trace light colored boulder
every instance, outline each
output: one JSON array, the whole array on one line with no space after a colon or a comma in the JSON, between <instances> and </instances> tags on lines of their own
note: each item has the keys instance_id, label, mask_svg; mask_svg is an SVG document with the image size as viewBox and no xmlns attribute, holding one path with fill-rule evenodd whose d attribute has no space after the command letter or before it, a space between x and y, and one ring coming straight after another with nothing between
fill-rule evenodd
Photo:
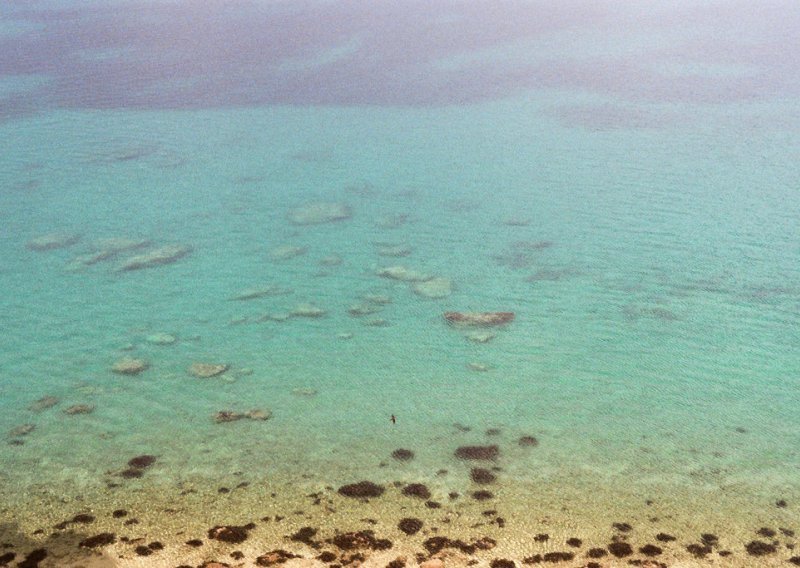
<instances>
[{"instance_id":1,"label":"light colored boulder","mask_svg":"<svg viewBox=\"0 0 800 568\"><path fill-rule=\"evenodd\" d=\"M323 203L314 203L293 209L288 216L289 221L298 225L309 225L326 223L344 220L350 218L351 214L351 209L345 204L321 202Z\"/></svg>"},{"instance_id":2,"label":"light colored boulder","mask_svg":"<svg viewBox=\"0 0 800 568\"><path fill-rule=\"evenodd\" d=\"M29 241L26 246L30 250L41 252L65 248L77 243L80 239L81 235L73 233L68 233L56 232L37 237Z\"/></svg>"},{"instance_id":3,"label":"light colored boulder","mask_svg":"<svg viewBox=\"0 0 800 568\"><path fill-rule=\"evenodd\" d=\"M327 311L312 304L308 303L298 304L291 312L291 315L296 317L317 318L325 316Z\"/></svg>"},{"instance_id":4,"label":"light colored boulder","mask_svg":"<svg viewBox=\"0 0 800 568\"><path fill-rule=\"evenodd\" d=\"M135 256L130 258L119 267L118 271L130 271L160 266L173 263L191 253L192 247L180 244L164 246L145 254Z\"/></svg>"},{"instance_id":5,"label":"light colored boulder","mask_svg":"<svg viewBox=\"0 0 800 568\"><path fill-rule=\"evenodd\" d=\"M112 372L124 375L136 375L149 368L149 363L145 360L136 358L126 357L117 361L112 367Z\"/></svg>"},{"instance_id":6,"label":"light colored boulder","mask_svg":"<svg viewBox=\"0 0 800 568\"><path fill-rule=\"evenodd\" d=\"M188 370L191 375L197 378L211 378L223 374L229 369L229 365L225 364L201 363L193 363Z\"/></svg>"},{"instance_id":7,"label":"light colored boulder","mask_svg":"<svg viewBox=\"0 0 800 568\"><path fill-rule=\"evenodd\" d=\"M307 252L307 248L290 245L284 245L273 248L269 253L269 258L274 261L282 261L291 259L303 255Z\"/></svg>"},{"instance_id":8,"label":"light colored boulder","mask_svg":"<svg viewBox=\"0 0 800 568\"><path fill-rule=\"evenodd\" d=\"M148 335L145 340L148 343L155 345L162 345L160 346L170 345L174 344L177 340L175 336L164 332L161 332L149 335Z\"/></svg>"},{"instance_id":9,"label":"light colored boulder","mask_svg":"<svg viewBox=\"0 0 800 568\"><path fill-rule=\"evenodd\" d=\"M429 280L434 277L422 272L399 265L383 268L382 268L377 271L377 275L384 278L406 282L421 282Z\"/></svg>"},{"instance_id":10,"label":"light colored boulder","mask_svg":"<svg viewBox=\"0 0 800 568\"><path fill-rule=\"evenodd\" d=\"M412 288L413 292L420 296L431 299L441 299L449 297L452 292L452 281L448 278L436 277L426 281L413 283Z\"/></svg>"}]
</instances>

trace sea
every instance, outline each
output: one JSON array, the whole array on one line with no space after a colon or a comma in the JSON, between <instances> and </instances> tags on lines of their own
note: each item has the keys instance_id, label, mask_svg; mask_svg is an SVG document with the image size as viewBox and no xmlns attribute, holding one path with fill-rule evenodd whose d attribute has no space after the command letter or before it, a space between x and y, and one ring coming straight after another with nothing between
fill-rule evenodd
<instances>
[{"instance_id":1,"label":"sea","mask_svg":"<svg viewBox=\"0 0 800 568\"><path fill-rule=\"evenodd\" d=\"M800 62L800 13L795 2L511 0L295 0L25 0L0 8L0 566L128 566L447 567L800 566Z\"/></svg>"}]
</instances>

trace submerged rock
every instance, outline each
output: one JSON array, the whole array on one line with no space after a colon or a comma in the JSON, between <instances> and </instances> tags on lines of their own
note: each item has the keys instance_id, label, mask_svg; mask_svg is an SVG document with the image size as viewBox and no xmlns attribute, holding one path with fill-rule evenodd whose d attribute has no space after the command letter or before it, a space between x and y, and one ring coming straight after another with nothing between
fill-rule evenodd
<instances>
[{"instance_id":1,"label":"submerged rock","mask_svg":"<svg viewBox=\"0 0 800 568\"><path fill-rule=\"evenodd\" d=\"M471 362L466 366L471 370L477 372L486 372L492 369L490 366L486 364L478 362Z\"/></svg>"},{"instance_id":2,"label":"submerged rock","mask_svg":"<svg viewBox=\"0 0 800 568\"><path fill-rule=\"evenodd\" d=\"M474 343L484 344L487 343L496 337L495 333L488 332L474 331L465 334L466 339Z\"/></svg>"},{"instance_id":3,"label":"submerged rock","mask_svg":"<svg viewBox=\"0 0 800 568\"><path fill-rule=\"evenodd\" d=\"M351 214L350 208L344 204L332 203L314 203L293 209L288 216L289 221L298 225L309 225L326 223L344 220L350 218Z\"/></svg>"},{"instance_id":4,"label":"submerged rock","mask_svg":"<svg viewBox=\"0 0 800 568\"><path fill-rule=\"evenodd\" d=\"M85 404L77 404L71 406L64 410L64 414L70 415L89 414L93 412L95 408L95 405Z\"/></svg>"},{"instance_id":5,"label":"submerged rock","mask_svg":"<svg viewBox=\"0 0 800 568\"><path fill-rule=\"evenodd\" d=\"M403 266L397 265L377 270L377 275L381 277L406 282L422 282L433 279L433 276Z\"/></svg>"},{"instance_id":6,"label":"submerged rock","mask_svg":"<svg viewBox=\"0 0 800 568\"><path fill-rule=\"evenodd\" d=\"M423 282L415 282L412 286L413 292L423 297L433 299L441 299L446 298L452 294L452 282L450 279L441 277L435 277Z\"/></svg>"},{"instance_id":7,"label":"submerged rock","mask_svg":"<svg viewBox=\"0 0 800 568\"><path fill-rule=\"evenodd\" d=\"M412 248L407 245L396 245L382 244L378 246L378 255L386 257L394 257L396 258L409 256L412 252Z\"/></svg>"},{"instance_id":8,"label":"submerged rock","mask_svg":"<svg viewBox=\"0 0 800 568\"><path fill-rule=\"evenodd\" d=\"M29 405L28 409L34 412L41 412L59 404L60 400L59 398L52 396L46 396L37 400Z\"/></svg>"},{"instance_id":9,"label":"submerged rock","mask_svg":"<svg viewBox=\"0 0 800 568\"><path fill-rule=\"evenodd\" d=\"M382 310L382 306L379 304L365 302L352 305L348 308L348 314L354 317L360 317L377 313Z\"/></svg>"},{"instance_id":10,"label":"submerged rock","mask_svg":"<svg viewBox=\"0 0 800 568\"><path fill-rule=\"evenodd\" d=\"M269 253L269 258L274 261L279 261L288 260L305 254L307 251L307 247L300 247L289 245L284 245L272 249Z\"/></svg>"},{"instance_id":11,"label":"submerged rock","mask_svg":"<svg viewBox=\"0 0 800 568\"><path fill-rule=\"evenodd\" d=\"M323 266L333 267L334 266L338 266L342 264L343 260L339 255L334 254L323 257L319 262Z\"/></svg>"},{"instance_id":12,"label":"submerged rock","mask_svg":"<svg viewBox=\"0 0 800 568\"><path fill-rule=\"evenodd\" d=\"M272 416L272 411L268 409L254 409L247 411L244 415L245 417L253 420L257 420L264 421L269 420Z\"/></svg>"},{"instance_id":13,"label":"submerged rock","mask_svg":"<svg viewBox=\"0 0 800 568\"><path fill-rule=\"evenodd\" d=\"M245 301L270 296L290 294L292 290L272 285L260 288L250 288L242 291L230 298L230 300L239 301Z\"/></svg>"},{"instance_id":14,"label":"submerged rock","mask_svg":"<svg viewBox=\"0 0 800 568\"><path fill-rule=\"evenodd\" d=\"M65 233L57 232L39 236L27 242L26 247L30 250L40 252L58 249L65 248L77 243L80 239L81 235L73 233Z\"/></svg>"},{"instance_id":15,"label":"submerged rock","mask_svg":"<svg viewBox=\"0 0 800 568\"><path fill-rule=\"evenodd\" d=\"M240 412L229 410L224 410L216 412L213 416L214 423L225 423L232 422L244 419L248 419L260 421L268 421L272 416L272 411L268 409L253 409L246 412Z\"/></svg>"},{"instance_id":16,"label":"submerged rock","mask_svg":"<svg viewBox=\"0 0 800 568\"><path fill-rule=\"evenodd\" d=\"M178 341L176 337L170 334L162 332L149 335L145 338L146 342L151 344L158 345L171 345Z\"/></svg>"},{"instance_id":17,"label":"submerged rock","mask_svg":"<svg viewBox=\"0 0 800 568\"><path fill-rule=\"evenodd\" d=\"M312 304L308 303L298 304L292 311L290 315L299 317L316 318L322 317L326 315L327 311Z\"/></svg>"},{"instance_id":18,"label":"submerged rock","mask_svg":"<svg viewBox=\"0 0 800 568\"><path fill-rule=\"evenodd\" d=\"M125 375L135 375L140 373L149 368L149 363L142 359L126 357L119 360L112 366L112 372Z\"/></svg>"},{"instance_id":19,"label":"submerged rock","mask_svg":"<svg viewBox=\"0 0 800 568\"><path fill-rule=\"evenodd\" d=\"M12 438L17 438L25 436L29 434L36 428L36 424L27 423L18 426L12 429L8 432L8 436Z\"/></svg>"},{"instance_id":20,"label":"submerged rock","mask_svg":"<svg viewBox=\"0 0 800 568\"><path fill-rule=\"evenodd\" d=\"M444 312L444 319L450 324L458 326L494 326L503 325L512 322L516 316L513 312Z\"/></svg>"},{"instance_id":21,"label":"submerged rock","mask_svg":"<svg viewBox=\"0 0 800 568\"><path fill-rule=\"evenodd\" d=\"M298 388L292 389L292 394L299 396L306 397L310 398L316 396L319 392L317 390L309 387L302 387Z\"/></svg>"},{"instance_id":22,"label":"submerged rock","mask_svg":"<svg viewBox=\"0 0 800 568\"><path fill-rule=\"evenodd\" d=\"M215 423L226 423L236 421L245 418L245 414L243 413L227 410L223 410L215 413L213 419Z\"/></svg>"},{"instance_id":23,"label":"submerged rock","mask_svg":"<svg viewBox=\"0 0 800 568\"><path fill-rule=\"evenodd\" d=\"M192 247L185 245L167 245L154 250L148 253L132 257L126 261L119 267L118 271L129 271L159 266L173 263L192 252Z\"/></svg>"},{"instance_id":24,"label":"submerged rock","mask_svg":"<svg viewBox=\"0 0 800 568\"><path fill-rule=\"evenodd\" d=\"M91 266L98 263L114 259L122 253L143 248L150 246L151 241L143 239L108 238L97 241L94 245L94 252L89 253L78 256L71 261L68 266L69 269L79 269L85 267Z\"/></svg>"},{"instance_id":25,"label":"submerged rock","mask_svg":"<svg viewBox=\"0 0 800 568\"><path fill-rule=\"evenodd\" d=\"M229 369L229 365L224 364L198 363L194 363L189 367L188 371L191 375L197 378L211 378L220 375Z\"/></svg>"}]
</instances>

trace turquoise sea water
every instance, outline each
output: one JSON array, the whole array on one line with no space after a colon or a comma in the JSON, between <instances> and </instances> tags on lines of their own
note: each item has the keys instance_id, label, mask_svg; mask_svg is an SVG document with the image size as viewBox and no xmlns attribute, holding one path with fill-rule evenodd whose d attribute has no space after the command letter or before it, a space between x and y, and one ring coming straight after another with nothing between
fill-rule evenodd
<instances>
[{"instance_id":1,"label":"turquoise sea water","mask_svg":"<svg viewBox=\"0 0 800 568\"><path fill-rule=\"evenodd\" d=\"M157 454L159 463L137 484L169 484L186 479L227 480L234 472L335 485L364 478L391 482L397 472L379 466L396 447L410 447L418 454L410 472L437 487L436 469L453 465L456 445L487 442L486 429L499 428L505 480L570 485L570 477L590 476L602 485L666 492L688 487L741 493L757 508L796 493L799 467L800 215L796 94L792 89L734 100L650 100L570 85L503 89L462 102L269 103L195 108L147 108L91 102L77 109L75 94L25 97L58 79L7 73L0 90L7 111L0 127L0 408L0 432L34 423L29 435L8 435L2 448L1 494L10 500L42 491L68 495L97 487L133 455ZM479 344L443 321L448 311L514 311L516 320ZM444 299L421 298L408 284L377 276L379 269L398 265L452 280L452 293ZM147 239L150 247L72 271L70 262L105 238ZM168 244L190 245L193 252L172 264L124 273L117 269L126 258ZM352 216L337 222L300 226L288 220L292 209L319 202L344 204ZM215 411L271 409L271 420L214 424ZM25 243L53 232L81 235L75 245L34 252ZM110 367L125 356L146 359L151 367L135 377L113 374ZM222 378L196 379L186 371L196 361L231 365ZM493 56L489 46L448 55L449 69ZM347 310L373 294L392 300L368 316L354 317ZM324 317L271 320L305 302L326 310ZM230 299L244 290L275 285L286 293L244 301ZM10 43L35 25L23 18L2 35ZM56 407L35 413L28 405L45 395L59 398ZM675 79L703 72L676 56ZM270 251L289 245L304 251L291 259L274 259ZM62 410L76 403L95 405L92 414L68 416ZM521 435L535 435L540 443L533 453L515 446ZM570 55L582 31L569 28L562 58ZM172 333L176 343L156 346L146 339L154 333ZM341 48L313 65L334 65L349 52ZM379 248L407 246L405 257L380 256ZM615 45L618 52L638 45L633 36ZM522 45L501 60L516 62ZM342 259L335 267L322 261L333 254Z\"/></svg>"}]
</instances>

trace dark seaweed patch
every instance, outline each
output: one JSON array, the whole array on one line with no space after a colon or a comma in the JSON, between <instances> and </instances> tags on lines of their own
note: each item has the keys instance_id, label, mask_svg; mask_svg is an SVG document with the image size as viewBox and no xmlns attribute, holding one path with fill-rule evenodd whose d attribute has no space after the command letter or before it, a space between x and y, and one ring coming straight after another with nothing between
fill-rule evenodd
<instances>
[{"instance_id":1,"label":"dark seaweed patch","mask_svg":"<svg viewBox=\"0 0 800 568\"><path fill-rule=\"evenodd\" d=\"M489 491L484 490L480 490L472 493L473 499L480 501L488 500L493 498L495 496Z\"/></svg>"},{"instance_id":2,"label":"dark seaweed patch","mask_svg":"<svg viewBox=\"0 0 800 568\"><path fill-rule=\"evenodd\" d=\"M673 536L662 532L663 533L658 533L655 537L657 541L664 542L671 542L676 540L676 537Z\"/></svg>"},{"instance_id":3,"label":"dark seaweed patch","mask_svg":"<svg viewBox=\"0 0 800 568\"><path fill-rule=\"evenodd\" d=\"M566 544L569 546L573 547L578 548L582 546L582 540L578 538L574 537L573 537L566 540Z\"/></svg>"},{"instance_id":4,"label":"dark seaweed patch","mask_svg":"<svg viewBox=\"0 0 800 568\"><path fill-rule=\"evenodd\" d=\"M413 483L408 485L402 490L402 494L406 496L415 497L423 499L428 499L432 496L429 490L424 484L417 483Z\"/></svg>"},{"instance_id":5,"label":"dark seaweed patch","mask_svg":"<svg viewBox=\"0 0 800 568\"><path fill-rule=\"evenodd\" d=\"M386 550L392 548L393 544L387 539L376 539L372 530L365 530L364 531L341 533L333 537L330 542L342 550L366 549L379 550Z\"/></svg>"},{"instance_id":6,"label":"dark seaweed patch","mask_svg":"<svg viewBox=\"0 0 800 568\"><path fill-rule=\"evenodd\" d=\"M703 558L712 552L711 546L693 543L686 546L686 550L696 558Z\"/></svg>"},{"instance_id":7,"label":"dark seaweed patch","mask_svg":"<svg viewBox=\"0 0 800 568\"><path fill-rule=\"evenodd\" d=\"M140 545L135 547L134 551L137 555L142 556L148 556L154 553L153 552L149 547L148 547L144 545Z\"/></svg>"},{"instance_id":8,"label":"dark seaweed patch","mask_svg":"<svg viewBox=\"0 0 800 568\"><path fill-rule=\"evenodd\" d=\"M115 518L120 518L124 517L128 515L128 511L121 509L117 509L112 512L112 517Z\"/></svg>"},{"instance_id":9,"label":"dark seaweed patch","mask_svg":"<svg viewBox=\"0 0 800 568\"><path fill-rule=\"evenodd\" d=\"M1 555L0 556L0 566L6 566L12 562L16 557L16 553L12 552L8 552Z\"/></svg>"},{"instance_id":10,"label":"dark seaweed patch","mask_svg":"<svg viewBox=\"0 0 800 568\"><path fill-rule=\"evenodd\" d=\"M313 538L318 532L316 528L310 527L303 527L290 536L290 540L307 544L308 545L313 545Z\"/></svg>"},{"instance_id":11,"label":"dark seaweed patch","mask_svg":"<svg viewBox=\"0 0 800 568\"><path fill-rule=\"evenodd\" d=\"M284 563L291 559L298 558L300 557L287 551L280 549L276 549L256 558L255 562L257 566L266 567Z\"/></svg>"},{"instance_id":12,"label":"dark seaweed patch","mask_svg":"<svg viewBox=\"0 0 800 568\"><path fill-rule=\"evenodd\" d=\"M120 474L120 476L126 479L130 479L139 478L143 477L143 472L141 469L129 468L130 469L123 470Z\"/></svg>"},{"instance_id":13,"label":"dark seaweed patch","mask_svg":"<svg viewBox=\"0 0 800 568\"><path fill-rule=\"evenodd\" d=\"M402 461L408 461L412 460L415 456L414 452L410 450L401 448L393 451L391 455L395 460Z\"/></svg>"},{"instance_id":14,"label":"dark seaweed patch","mask_svg":"<svg viewBox=\"0 0 800 568\"><path fill-rule=\"evenodd\" d=\"M605 548L599 548L595 547L597 548L592 548L587 551L587 557L596 559L604 557L608 554Z\"/></svg>"},{"instance_id":15,"label":"dark seaweed patch","mask_svg":"<svg viewBox=\"0 0 800 568\"><path fill-rule=\"evenodd\" d=\"M499 558L497 559L493 559L490 564L490 568L516 568L515 563L511 560Z\"/></svg>"},{"instance_id":16,"label":"dark seaweed patch","mask_svg":"<svg viewBox=\"0 0 800 568\"><path fill-rule=\"evenodd\" d=\"M623 542L612 542L607 548L611 554L619 558L627 557L633 553L633 550L629 543Z\"/></svg>"},{"instance_id":17,"label":"dark seaweed patch","mask_svg":"<svg viewBox=\"0 0 800 568\"><path fill-rule=\"evenodd\" d=\"M140 455L129 460L127 465L131 468L138 469L143 469L152 466L156 460L156 456L150 455Z\"/></svg>"},{"instance_id":18,"label":"dark seaweed patch","mask_svg":"<svg viewBox=\"0 0 800 568\"><path fill-rule=\"evenodd\" d=\"M186 545L194 547L199 547L203 545L203 541L199 539L193 539L186 541Z\"/></svg>"},{"instance_id":19,"label":"dark seaweed patch","mask_svg":"<svg viewBox=\"0 0 800 568\"><path fill-rule=\"evenodd\" d=\"M406 564L406 561L402 558L396 558L388 563L385 568L405 568Z\"/></svg>"},{"instance_id":20,"label":"dark seaweed patch","mask_svg":"<svg viewBox=\"0 0 800 568\"><path fill-rule=\"evenodd\" d=\"M368 481L361 481L356 483L345 485L338 489L338 493L344 496L357 498L378 497L384 493L384 487Z\"/></svg>"},{"instance_id":21,"label":"dark seaweed patch","mask_svg":"<svg viewBox=\"0 0 800 568\"><path fill-rule=\"evenodd\" d=\"M248 530L253 527L246 525L244 526L216 526L208 530L208 538L218 540L224 542L237 544L245 541L248 537Z\"/></svg>"},{"instance_id":22,"label":"dark seaweed patch","mask_svg":"<svg viewBox=\"0 0 800 568\"><path fill-rule=\"evenodd\" d=\"M462 446L456 449L455 455L457 458L467 460L493 460L497 458L499 454L499 447L496 445L491 445L489 446Z\"/></svg>"},{"instance_id":23,"label":"dark seaweed patch","mask_svg":"<svg viewBox=\"0 0 800 568\"><path fill-rule=\"evenodd\" d=\"M518 440L518 444L523 447L533 447L538 446L539 443L537 438L533 436L526 435L519 438Z\"/></svg>"},{"instance_id":24,"label":"dark seaweed patch","mask_svg":"<svg viewBox=\"0 0 800 568\"><path fill-rule=\"evenodd\" d=\"M762 556L772 554L776 552L776 546L772 544L761 541L755 540L745 545L746 552L752 556Z\"/></svg>"},{"instance_id":25,"label":"dark seaweed patch","mask_svg":"<svg viewBox=\"0 0 800 568\"><path fill-rule=\"evenodd\" d=\"M533 539L536 542L545 542L549 540L549 534L543 533L541 533L534 536Z\"/></svg>"},{"instance_id":26,"label":"dark seaweed patch","mask_svg":"<svg viewBox=\"0 0 800 568\"><path fill-rule=\"evenodd\" d=\"M791 564L798 566L800 566L800 556L794 556L790 558L789 557L788 562Z\"/></svg>"},{"instance_id":27,"label":"dark seaweed patch","mask_svg":"<svg viewBox=\"0 0 800 568\"><path fill-rule=\"evenodd\" d=\"M758 535L768 538L771 538L776 536L776 531L770 528L764 527L762 527L756 531Z\"/></svg>"},{"instance_id":28,"label":"dark seaweed patch","mask_svg":"<svg viewBox=\"0 0 800 568\"><path fill-rule=\"evenodd\" d=\"M705 545L712 547L717 546L719 542L719 537L711 533L702 533L701 536L701 542Z\"/></svg>"},{"instance_id":29,"label":"dark seaweed patch","mask_svg":"<svg viewBox=\"0 0 800 568\"><path fill-rule=\"evenodd\" d=\"M37 568L42 561L48 556L47 550L43 548L39 548L32 551L17 565L17 568Z\"/></svg>"},{"instance_id":30,"label":"dark seaweed patch","mask_svg":"<svg viewBox=\"0 0 800 568\"><path fill-rule=\"evenodd\" d=\"M616 522L618 523L613 523L613 528L620 532L622 532L626 533L631 531L632 530L632 526L628 523L624 522Z\"/></svg>"},{"instance_id":31,"label":"dark seaweed patch","mask_svg":"<svg viewBox=\"0 0 800 568\"><path fill-rule=\"evenodd\" d=\"M415 534L421 530L423 526L423 521L419 519L415 518L403 518L398 522L398 527L404 534L411 535Z\"/></svg>"},{"instance_id":32,"label":"dark seaweed patch","mask_svg":"<svg viewBox=\"0 0 800 568\"><path fill-rule=\"evenodd\" d=\"M481 484L488 484L493 482L496 480L496 476L492 472L487 469L483 468L471 468L470 476L473 482Z\"/></svg>"},{"instance_id":33,"label":"dark seaweed patch","mask_svg":"<svg viewBox=\"0 0 800 568\"><path fill-rule=\"evenodd\" d=\"M84 539L79 542L79 546L83 548L94 548L113 544L116 540L116 536L112 533L104 532Z\"/></svg>"},{"instance_id":34,"label":"dark seaweed patch","mask_svg":"<svg viewBox=\"0 0 800 568\"><path fill-rule=\"evenodd\" d=\"M663 551L660 547L652 544L647 544L640 548L639 547L639 552L644 555L650 557L661 555Z\"/></svg>"}]
</instances>

